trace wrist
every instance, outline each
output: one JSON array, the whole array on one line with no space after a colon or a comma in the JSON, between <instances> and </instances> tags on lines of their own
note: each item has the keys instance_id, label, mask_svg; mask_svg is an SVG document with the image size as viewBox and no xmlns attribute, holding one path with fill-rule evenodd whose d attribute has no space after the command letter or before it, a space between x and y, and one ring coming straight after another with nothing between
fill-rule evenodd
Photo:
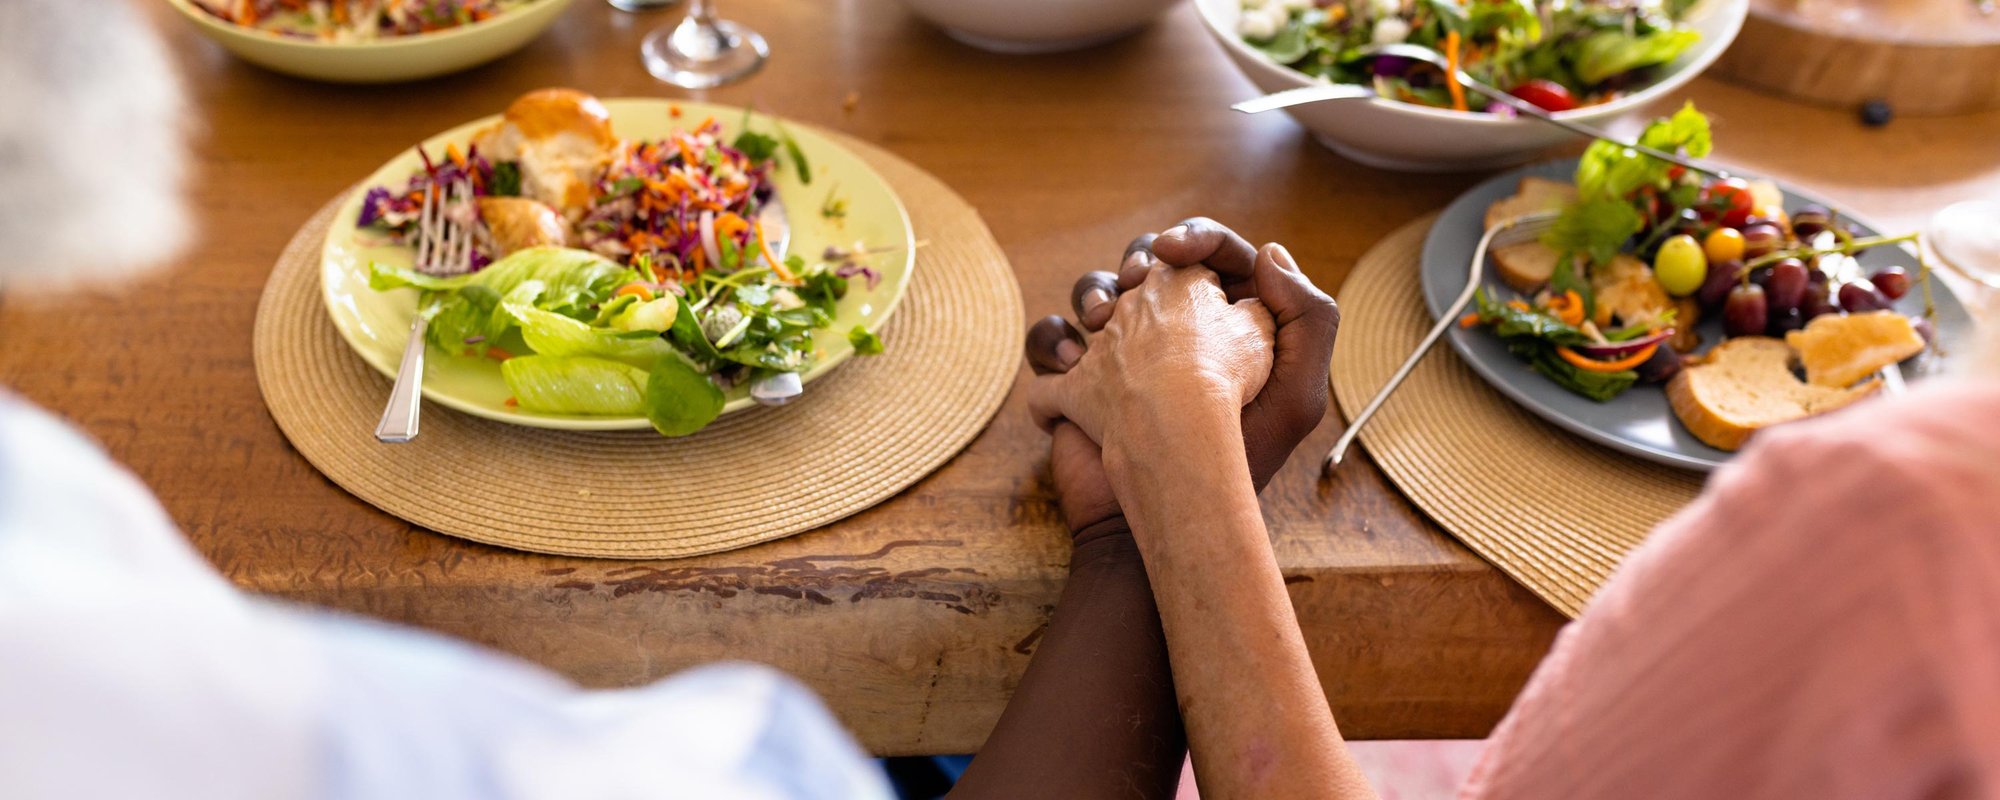
<instances>
[{"instance_id":1,"label":"wrist","mask_svg":"<svg viewBox=\"0 0 2000 800\"><path fill-rule=\"evenodd\" d=\"M1130 526L1122 515L1089 526L1075 534L1070 570L1073 575L1098 569L1127 567L1143 569L1139 548L1133 538Z\"/></svg>"}]
</instances>

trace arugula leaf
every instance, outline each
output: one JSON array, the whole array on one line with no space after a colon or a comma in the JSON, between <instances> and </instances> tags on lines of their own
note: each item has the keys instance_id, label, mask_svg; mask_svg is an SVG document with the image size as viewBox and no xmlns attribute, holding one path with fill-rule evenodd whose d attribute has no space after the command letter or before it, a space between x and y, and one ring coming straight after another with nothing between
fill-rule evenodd
<instances>
[{"instance_id":1,"label":"arugula leaf","mask_svg":"<svg viewBox=\"0 0 2000 800\"><path fill-rule=\"evenodd\" d=\"M776 138L749 130L746 127L732 143L732 147L742 152L754 164L760 164L771 160L778 152L780 144Z\"/></svg>"},{"instance_id":2,"label":"arugula leaf","mask_svg":"<svg viewBox=\"0 0 2000 800\"><path fill-rule=\"evenodd\" d=\"M1512 340L1508 344L1510 350L1527 359L1532 369L1573 392L1599 402L1606 402L1617 397L1636 383L1638 378L1636 371L1629 370L1617 372L1603 373L1579 369L1556 355L1554 347L1546 342L1533 342L1524 339L1519 347Z\"/></svg>"},{"instance_id":3,"label":"arugula leaf","mask_svg":"<svg viewBox=\"0 0 2000 800\"><path fill-rule=\"evenodd\" d=\"M724 360L722 355L706 336L696 315L685 297L676 296L677 311L668 334L670 338L686 352L692 354L698 362L707 365L713 365Z\"/></svg>"},{"instance_id":4,"label":"arugula leaf","mask_svg":"<svg viewBox=\"0 0 2000 800\"><path fill-rule=\"evenodd\" d=\"M782 145L788 156L792 159L794 167L799 174L802 184L809 186L812 182L812 172L807 158L802 148L783 125L774 119L773 123L779 132Z\"/></svg>"},{"instance_id":5,"label":"arugula leaf","mask_svg":"<svg viewBox=\"0 0 2000 800\"><path fill-rule=\"evenodd\" d=\"M519 196L521 192L521 175L518 161L502 161L492 165L490 180L487 189L488 194L499 196Z\"/></svg>"},{"instance_id":6,"label":"arugula leaf","mask_svg":"<svg viewBox=\"0 0 2000 800\"><path fill-rule=\"evenodd\" d=\"M884 345L880 337L857 324L848 332L848 339L857 354L870 356L881 354L884 350Z\"/></svg>"},{"instance_id":7,"label":"arugula leaf","mask_svg":"<svg viewBox=\"0 0 2000 800\"><path fill-rule=\"evenodd\" d=\"M708 376L678 357L666 357L659 360L646 376L644 394L645 414L656 430L665 436L681 436L693 433L705 427L719 416L724 404L723 393Z\"/></svg>"},{"instance_id":8,"label":"arugula leaf","mask_svg":"<svg viewBox=\"0 0 2000 800\"><path fill-rule=\"evenodd\" d=\"M1637 382L1637 372L1598 373L1579 369L1556 354L1556 347L1584 344L1592 340L1577 328L1544 313L1514 307L1498 301L1482 289L1475 296L1480 322L1491 326L1510 352L1528 363L1531 368L1567 389L1600 402L1612 399Z\"/></svg>"},{"instance_id":9,"label":"arugula leaf","mask_svg":"<svg viewBox=\"0 0 2000 800\"><path fill-rule=\"evenodd\" d=\"M1543 234L1542 242L1560 254L1584 254L1595 264L1607 263L1618 254L1628 240L1643 228L1644 220L1630 202L1621 199L1599 198L1579 201L1565 208L1548 232ZM1568 266L1566 258L1559 262L1559 266Z\"/></svg>"}]
</instances>

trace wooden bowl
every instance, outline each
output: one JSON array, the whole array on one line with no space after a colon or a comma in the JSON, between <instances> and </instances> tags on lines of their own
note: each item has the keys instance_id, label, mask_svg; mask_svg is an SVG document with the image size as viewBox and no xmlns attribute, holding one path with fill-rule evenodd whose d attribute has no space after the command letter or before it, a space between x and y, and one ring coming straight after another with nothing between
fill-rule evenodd
<instances>
[{"instance_id":1,"label":"wooden bowl","mask_svg":"<svg viewBox=\"0 0 2000 800\"><path fill-rule=\"evenodd\" d=\"M1754 0L1737 42L1714 66L1714 75L1812 103L1854 108L1872 99L1885 100L1897 114L1938 115L2000 108L2000 14L1981 15L1970 0Z\"/></svg>"}]
</instances>

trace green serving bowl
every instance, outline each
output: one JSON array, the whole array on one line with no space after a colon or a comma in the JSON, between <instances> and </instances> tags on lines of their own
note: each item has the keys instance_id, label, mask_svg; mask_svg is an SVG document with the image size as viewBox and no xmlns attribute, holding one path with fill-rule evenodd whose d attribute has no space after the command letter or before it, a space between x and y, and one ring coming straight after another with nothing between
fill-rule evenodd
<instances>
[{"instance_id":1,"label":"green serving bowl","mask_svg":"<svg viewBox=\"0 0 2000 800\"><path fill-rule=\"evenodd\" d=\"M536 0L477 23L431 33L386 38L364 42L327 42L289 37L232 24L203 11L188 0L166 0L170 5L210 38L243 59L278 72L309 79L345 83L385 83L415 80L450 73L486 63L519 49L551 25L572 0Z\"/></svg>"}]
</instances>

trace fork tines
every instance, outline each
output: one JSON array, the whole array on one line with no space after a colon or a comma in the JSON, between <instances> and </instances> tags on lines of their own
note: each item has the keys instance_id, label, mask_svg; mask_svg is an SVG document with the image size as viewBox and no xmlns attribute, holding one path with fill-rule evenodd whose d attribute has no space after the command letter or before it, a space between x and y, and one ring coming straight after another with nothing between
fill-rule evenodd
<instances>
[{"instance_id":1,"label":"fork tines","mask_svg":"<svg viewBox=\"0 0 2000 800\"><path fill-rule=\"evenodd\" d=\"M451 218L451 210L458 205L473 201L473 192L469 182L461 176L441 185L434 183L426 192L419 218L416 265L420 272L446 275L463 273L470 269L474 234L469 225L456 222Z\"/></svg>"}]
</instances>

